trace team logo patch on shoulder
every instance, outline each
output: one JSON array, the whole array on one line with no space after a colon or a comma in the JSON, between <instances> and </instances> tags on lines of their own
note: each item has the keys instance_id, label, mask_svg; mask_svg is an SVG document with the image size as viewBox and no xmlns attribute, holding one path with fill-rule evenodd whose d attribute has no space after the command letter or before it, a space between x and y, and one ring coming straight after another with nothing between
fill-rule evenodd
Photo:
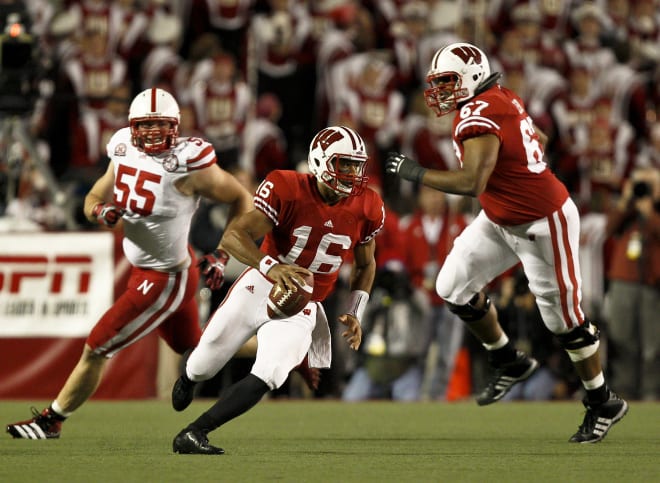
<instances>
[{"instance_id":1,"label":"team logo patch on shoulder","mask_svg":"<svg viewBox=\"0 0 660 483\"><path fill-rule=\"evenodd\" d=\"M176 171L179 163L177 158L176 155L171 154L164 158L162 163L164 168L167 172L172 172Z\"/></svg>"},{"instance_id":2,"label":"team logo patch on shoulder","mask_svg":"<svg viewBox=\"0 0 660 483\"><path fill-rule=\"evenodd\" d=\"M115 147L114 154L116 156L126 156L127 148L125 144L124 143L120 143Z\"/></svg>"}]
</instances>

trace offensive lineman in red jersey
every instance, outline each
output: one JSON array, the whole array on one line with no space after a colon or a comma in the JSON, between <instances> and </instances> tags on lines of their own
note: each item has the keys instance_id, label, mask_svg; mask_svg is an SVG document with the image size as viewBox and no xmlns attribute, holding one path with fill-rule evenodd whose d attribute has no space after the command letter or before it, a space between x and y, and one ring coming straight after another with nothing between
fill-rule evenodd
<instances>
[{"instance_id":1,"label":"offensive lineman in red jersey","mask_svg":"<svg viewBox=\"0 0 660 483\"><path fill-rule=\"evenodd\" d=\"M321 130L311 142L308 161L312 175L282 170L272 171L258 187L254 197L255 209L234 220L226 230L220 244L229 254L249 266L230 288L228 295L208 323L198 345L187 361L185 372L172 388L172 405L179 412L192 402L194 383L213 377L247 340L256 333L258 342L256 358L250 374L225 390L216 404L180 432L173 441L173 452L188 454L223 454L224 450L209 444L207 434L253 407L267 392L282 386L291 370L307 355L310 367L329 367L331 351L329 326L321 303L332 291L341 265L350 254L354 255L350 282L351 294L349 304L338 320L348 328L343 334L354 351L359 348L362 336L360 321L366 307L376 270L374 238L384 224L384 206L379 194L365 186L368 178L364 175L368 158L364 142L356 132L346 127L335 126ZM313 299L297 315L284 319L269 319L265 307L273 282L289 288L293 279L302 282L301 273L314 275ZM254 241L262 238L260 249Z\"/></svg>"},{"instance_id":2,"label":"offensive lineman in red jersey","mask_svg":"<svg viewBox=\"0 0 660 483\"><path fill-rule=\"evenodd\" d=\"M62 423L94 393L102 378L102 372L109 358L154 330L180 355L196 346L201 333L195 295L199 279L199 266L210 288L217 289L221 284L228 255L220 250L205 256L197 266L188 242L191 221L201 196L230 205L231 217L247 212L252 206L250 193L231 175L218 167L213 147L203 139L179 137L180 108L172 95L162 89L152 88L139 93L130 104L128 119L130 126L118 130L107 143L107 153L110 160L107 170L95 183L85 198L84 213L90 221L114 228L121 219L123 227L123 251L132 268L126 290L96 324L88 336L80 359L52 404L40 413L33 409L33 419L8 425L7 430L14 438L33 439L48 439L59 438Z\"/></svg>"},{"instance_id":3,"label":"offensive lineman in red jersey","mask_svg":"<svg viewBox=\"0 0 660 483\"><path fill-rule=\"evenodd\" d=\"M564 186L549 170L543 160L543 145L548 138L533 124L520 97L496 83L500 73L491 73L487 57L479 48L467 43L454 43L436 52L427 75L426 102L438 117L457 110L453 126L454 145L462 169L447 171L427 169L401 154L391 153L387 160L386 171L445 192L478 197L483 210L457 239L436 279L436 291L446 301L449 308L466 322L468 327L488 351L494 374L487 387L476 397L479 405L491 404L502 398L515 383L527 379L538 367L537 361L514 348L498 322L496 310L482 289L499 274L521 261L545 324L558 338L570 357L586 391L584 403L587 410L582 424L569 442L592 443L603 439L612 425L620 420L628 411L628 404L607 387L601 366L599 350L599 331L585 317L581 308L581 282L578 259L580 221L577 209Z\"/></svg>"}]
</instances>

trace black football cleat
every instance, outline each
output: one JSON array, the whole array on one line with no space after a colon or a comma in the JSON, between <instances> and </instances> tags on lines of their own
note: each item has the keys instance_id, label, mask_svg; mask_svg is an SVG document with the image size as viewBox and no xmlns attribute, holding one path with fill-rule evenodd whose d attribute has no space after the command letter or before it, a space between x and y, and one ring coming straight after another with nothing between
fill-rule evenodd
<instances>
[{"instance_id":1,"label":"black football cleat","mask_svg":"<svg viewBox=\"0 0 660 483\"><path fill-rule=\"evenodd\" d=\"M6 431L16 439L56 439L60 437L63 418L59 417L48 408L39 413L37 409L33 407L31 410L34 418L27 420L7 425Z\"/></svg>"},{"instance_id":2,"label":"black football cleat","mask_svg":"<svg viewBox=\"0 0 660 483\"><path fill-rule=\"evenodd\" d=\"M194 388L196 383L192 381L184 374L174 384L171 397L172 405L175 410L180 412L187 408L192 402L194 395Z\"/></svg>"},{"instance_id":3,"label":"black football cleat","mask_svg":"<svg viewBox=\"0 0 660 483\"><path fill-rule=\"evenodd\" d=\"M174 453L185 454L198 454L219 455L224 454L224 449L210 445L206 433L201 430L188 427L180 432L173 440L173 449Z\"/></svg>"},{"instance_id":4,"label":"black football cleat","mask_svg":"<svg viewBox=\"0 0 660 483\"><path fill-rule=\"evenodd\" d=\"M569 440L569 442L578 443L595 443L600 441L605 437L612 426L623 418L628 411L628 403L610 390L610 396L608 400L602 404L596 405L590 404L586 399L582 401L587 410L583 421L578 430Z\"/></svg>"},{"instance_id":5,"label":"black football cleat","mask_svg":"<svg viewBox=\"0 0 660 483\"><path fill-rule=\"evenodd\" d=\"M487 386L476 398L477 403L481 406L491 404L498 401L508 393L515 384L527 379L538 369L539 365L537 360L518 350L516 360L509 363L503 364L496 369Z\"/></svg>"}]
</instances>

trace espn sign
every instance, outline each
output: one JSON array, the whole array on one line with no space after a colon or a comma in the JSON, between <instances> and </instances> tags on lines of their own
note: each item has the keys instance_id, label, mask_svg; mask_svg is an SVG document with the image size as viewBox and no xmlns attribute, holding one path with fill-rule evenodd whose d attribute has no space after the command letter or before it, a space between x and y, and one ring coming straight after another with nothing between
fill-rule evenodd
<instances>
[{"instance_id":1,"label":"espn sign","mask_svg":"<svg viewBox=\"0 0 660 483\"><path fill-rule=\"evenodd\" d=\"M114 280L113 273L114 258L113 249L113 237L110 232L93 233L70 233L6 234L0 235L0 337L85 337L99 318L112 305Z\"/></svg>"}]
</instances>

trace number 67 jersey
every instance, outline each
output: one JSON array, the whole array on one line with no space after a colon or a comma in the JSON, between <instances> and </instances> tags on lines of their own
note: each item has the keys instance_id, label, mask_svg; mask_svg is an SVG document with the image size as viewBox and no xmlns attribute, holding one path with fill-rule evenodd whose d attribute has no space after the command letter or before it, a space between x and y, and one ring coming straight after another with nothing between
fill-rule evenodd
<instances>
[{"instance_id":1,"label":"number 67 jersey","mask_svg":"<svg viewBox=\"0 0 660 483\"><path fill-rule=\"evenodd\" d=\"M311 300L322 302L332 290L343 262L352 260L352 251L356 244L364 244L373 239L382 228L385 216L383 202L376 192L368 188L364 189L361 194L343 198L331 206L322 199L314 175L290 171L276 170L269 173L257 189L254 198L255 207L271 220L275 226L265 237L261 247L261 251L285 263L294 263L314 272L314 292Z\"/></svg>"},{"instance_id":2,"label":"number 67 jersey","mask_svg":"<svg viewBox=\"0 0 660 483\"><path fill-rule=\"evenodd\" d=\"M495 135L501 142L497 163L488 181L485 191L479 198L482 208L490 220L500 225L508 226L524 224L546 217L560 208L569 196L565 187L548 168L543 159L544 152L531 118L526 111L523 102L516 94L497 84L463 104L456 114L453 129L454 148L462 165L463 161L463 142L472 137L490 134Z\"/></svg>"},{"instance_id":3,"label":"number 67 jersey","mask_svg":"<svg viewBox=\"0 0 660 483\"><path fill-rule=\"evenodd\" d=\"M188 260L188 239L191 221L200 197L184 195L176 187L176 183L191 172L211 166L216 162L215 152L209 142L196 138L180 138L173 148L160 155L148 155L132 146L129 127L116 132L107 145L108 154L114 165L114 204L125 210L123 247L126 258L135 266L164 271L178 268Z\"/></svg>"}]
</instances>

